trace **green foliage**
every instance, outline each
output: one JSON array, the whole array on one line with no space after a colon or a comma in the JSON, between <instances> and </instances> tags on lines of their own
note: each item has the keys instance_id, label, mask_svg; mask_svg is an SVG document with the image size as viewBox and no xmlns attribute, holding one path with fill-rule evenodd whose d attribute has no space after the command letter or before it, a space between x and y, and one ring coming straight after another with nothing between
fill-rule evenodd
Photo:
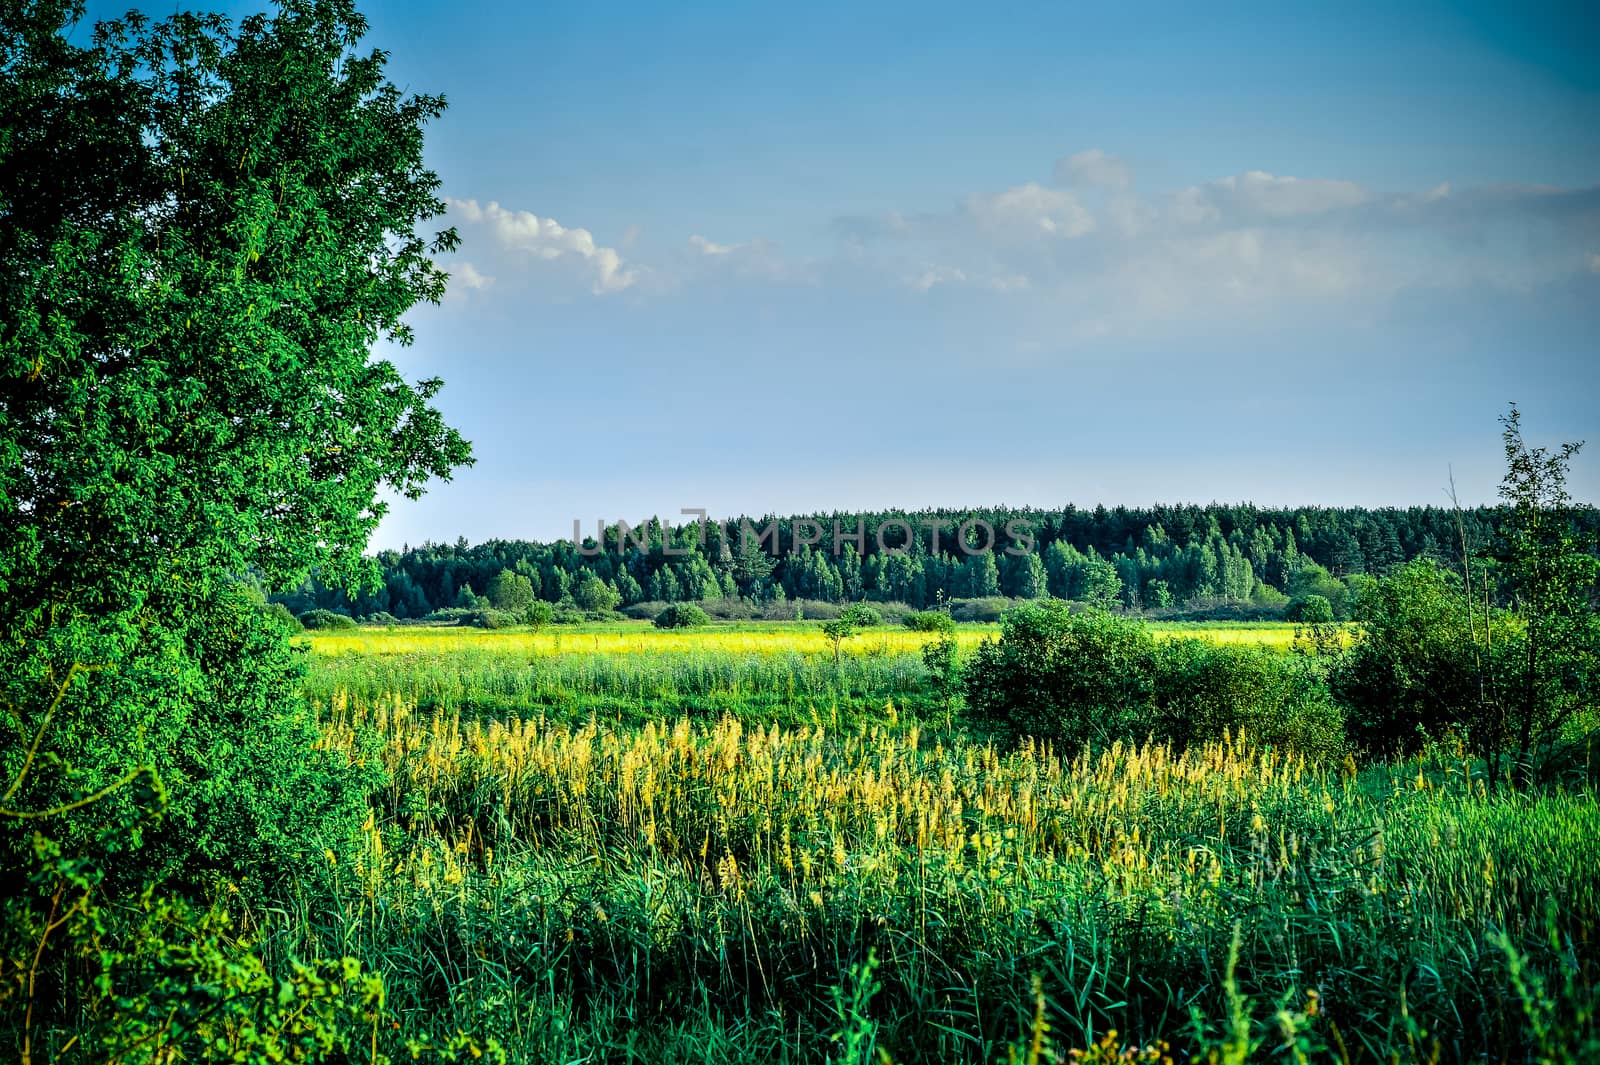
<instances>
[{"instance_id":1,"label":"green foliage","mask_svg":"<svg viewBox=\"0 0 1600 1065\"><path fill-rule=\"evenodd\" d=\"M1151 729L1155 737L1186 747L1228 736L1246 736L1250 742L1296 752L1323 764L1335 764L1347 753L1343 713L1331 697L1321 663L1306 657L1286 655L1251 646L1217 644L1198 639L1171 639L1158 642L1153 664Z\"/></svg>"},{"instance_id":2,"label":"green foliage","mask_svg":"<svg viewBox=\"0 0 1600 1065\"><path fill-rule=\"evenodd\" d=\"M75 1061L141 1065L178 1061L266 1065L270 1063L420 1060L452 1062L483 1058L504 1064L505 1056L498 1043L454 1035L436 1043L416 1033L402 1043L394 1037L383 981L354 958L287 960L280 975L271 971L257 944L237 931L230 914L219 906L201 907L159 890L153 878L121 905L103 901L107 886L101 862L93 853L116 845L107 838L87 853L70 854L40 834L33 836L27 881L8 893L0 935L0 1028L23 1060Z\"/></svg>"},{"instance_id":3,"label":"green foliage","mask_svg":"<svg viewBox=\"0 0 1600 1065\"><path fill-rule=\"evenodd\" d=\"M312 572L350 589L377 576L360 552L386 509L380 489L410 497L469 458L467 446L429 403L440 382L409 383L372 349L382 340L410 341L403 314L443 295L445 278L429 257L456 245L453 231L423 237L417 227L444 210L437 177L423 166L422 127L444 108L438 97L408 97L383 78L384 53L356 50L366 23L347 0L286 0L273 15L228 20L187 14L156 22L135 14L90 33L69 26L80 12L70 4L10 5L0 11L0 417L0 708L9 734L49 737L53 763L26 776L13 801L35 810L105 787L141 763L157 770L172 798L161 824L134 829L114 881L179 870L186 886L235 880L251 891L311 869L307 856L346 842L361 819L365 780L320 746L284 626L268 618L235 576L254 573L269 590L292 587ZM121 793L54 818L51 837L74 848L120 811ZM9 823L3 843L9 872L29 844ZM0 759L16 775L26 756L9 746Z\"/></svg>"},{"instance_id":4,"label":"green foliage","mask_svg":"<svg viewBox=\"0 0 1600 1065\"><path fill-rule=\"evenodd\" d=\"M1344 583L1331 575L1325 567L1311 562L1303 562L1292 571L1285 591L1289 594L1292 603L1303 604L1309 596L1316 595L1327 601L1337 621L1350 618L1349 589Z\"/></svg>"},{"instance_id":5,"label":"green foliage","mask_svg":"<svg viewBox=\"0 0 1600 1065\"><path fill-rule=\"evenodd\" d=\"M902 620L904 625L913 631L943 633L955 632L956 623L948 613L941 611L921 611L906 615Z\"/></svg>"},{"instance_id":6,"label":"green foliage","mask_svg":"<svg viewBox=\"0 0 1600 1065\"><path fill-rule=\"evenodd\" d=\"M849 605L841 613L848 613L856 626L863 628L877 627L883 623L884 619L880 608L862 603Z\"/></svg>"},{"instance_id":7,"label":"green foliage","mask_svg":"<svg viewBox=\"0 0 1600 1065\"><path fill-rule=\"evenodd\" d=\"M234 581L213 585L203 599L169 594L151 599L165 623L148 627L128 642L118 669L69 667L43 712L10 721L12 727L41 739L50 763L23 774L25 754L19 746L0 751L0 771L21 780L13 801L20 810L48 809L108 786L138 765L159 773L170 799L160 824L141 824L126 792L52 821L52 837L71 848L95 837L106 822L131 824L128 878L169 877L196 888L227 880L257 898L274 885L317 869L315 857L328 847L345 848L364 817L364 795L375 770L355 771L345 758L319 745L316 722L302 695L303 653L288 645L282 628L266 623L250 595ZM27 837L12 836L8 860L19 860ZM34 687L44 678L24 677Z\"/></svg>"},{"instance_id":8,"label":"green foliage","mask_svg":"<svg viewBox=\"0 0 1600 1065\"><path fill-rule=\"evenodd\" d=\"M656 616L653 623L657 629L676 629L691 628L709 624L711 619L707 613L697 605L690 603L680 603L667 606L661 613Z\"/></svg>"},{"instance_id":9,"label":"green foliage","mask_svg":"<svg viewBox=\"0 0 1600 1065\"><path fill-rule=\"evenodd\" d=\"M574 601L578 607L585 611L593 613L608 613L615 610L620 604L621 600L620 594L596 574L590 573L581 580L573 594Z\"/></svg>"},{"instance_id":10,"label":"green foliage","mask_svg":"<svg viewBox=\"0 0 1600 1065\"><path fill-rule=\"evenodd\" d=\"M1485 692L1481 685L1490 667L1468 628L1469 604L1455 575L1431 563L1418 561L1397 569L1363 594L1356 604L1357 635L1354 645L1333 670L1331 681L1334 694L1347 711L1351 737L1366 751L1381 754L1412 751L1453 729L1468 731L1481 730ZM1499 612L1487 621L1504 648L1512 637L1508 619Z\"/></svg>"},{"instance_id":11,"label":"green foliage","mask_svg":"<svg viewBox=\"0 0 1600 1065\"><path fill-rule=\"evenodd\" d=\"M543 600L535 600L526 607L521 616L521 623L528 626L536 633L554 622L555 613L553 605Z\"/></svg>"},{"instance_id":12,"label":"green foliage","mask_svg":"<svg viewBox=\"0 0 1600 1065\"><path fill-rule=\"evenodd\" d=\"M263 609L268 619L280 626L287 632L291 634L299 633L304 630L304 625L283 603L275 602L266 605Z\"/></svg>"},{"instance_id":13,"label":"green foliage","mask_svg":"<svg viewBox=\"0 0 1600 1065\"><path fill-rule=\"evenodd\" d=\"M508 569L503 569L488 583L487 596L494 610L509 613L519 613L526 610L537 598L530 578L524 574L516 573Z\"/></svg>"},{"instance_id":14,"label":"green foliage","mask_svg":"<svg viewBox=\"0 0 1600 1065\"><path fill-rule=\"evenodd\" d=\"M1003 618L1001 640L983 644L965 671L968 718L984 729L1008 737L1034 736L1074 748L1148 736L1183 748L1233 735L1326 761L1341 758L1346 750L1341 711L1330 697L1321 662L1254 647L1180 638L1156 640L1143 622L1094 611L1073 614L1065 603L1022 606Z\"/></svg>"},{"instance_id":15,"label":"green foliage","mask_svg":"<svg viewBox=\"0 0 1600 1065\"><path fill-rule=\"evenodd\" d=\"M944 633L939 640L923 645L922 658L929 675L930 685L938 701L945 711L948 721L961 697L964 675L957 642L952 634Z\"/></svg>"},{"instance_id":16,"label":"green foliage","mask_svg":"<svg viewBox=\"0 0 1600 1065\"><path fill-rule=\"evenodd\" d=\"M1498 692L1503 700L1502 732L1494 737L1493 748L1513 750L1522 770L1532 769L1544 750L1557 747L1566 726L1600 699L1600 611L1595 610L1600 566L1594 534L1580 532L1575 507L1566 487L1570 464L1582 445L1568 442L1555 450L1528 447L1522 436L1519 411L1513 405L1502 423L1507 470L1500 492L1509 509L1500 526L1499 559L1517 618L1516 645L1500 660L1517 664L1503 670Z\"/></svg>"},{"instance_id":17,"label":"green foliage","mask_svg":"<svg viewBox=\"0 0 1600 1065\"><path fill-rule=\"evenodd\" d=\"M843 641L852 638L857 634L857 628L853 621L846 617L842 617L824 622L820 629L822 633L832 646L836 668L840 664Z\"/></svg>"},{"instance_id":18,"label":"green foliage","mask_svg":"<svg viewBox=\"0 0 1600 1065\"><path fill-rule=\"evenodd\" d=\"M1003 616L1001 639L981 645L967 673L966 701L970 718L984 729L1017 736L1035 736L1075 748L1091 742L1104 743L1143 731L1152 692L1155 641L1142 623L1097 611L1074 614L1065 604L1051 601L1019 607Z\"/></svg>"},{"instance_id":19,"label":"green foliage","mask_svg":"<svg viewBox=\"0 0 1600 1065\"><path fill-rule=\"evenodd\" d=\"M774 534L746 550L737 520L705 523L705 542L692 535L678 538L687 555L674 562L618 539L618 529L608 529L604 555L588 559L562 543L492 540L481 544L429 544L381 557L385 585L360 606L336 583L310 585L308 606L347 607L357 615L381 609L412 618L451 604L463 580L481 590L504 567L528 574L547 601L560 601L591 570L614 582L625 604L732 598L763 608L778 598L806 600L805 616L825 617L814 604L840 605L866 598L878 603L905 601L914 610L973 595L974 576L985 600L1053 597L1086 600L1163 613L1178 609L1213 617L1229 606L1276 612L1288 604L1289 595L1322 594L1344 620L1352 582L1417 558L1440 559L1442 544L1455 544L1461 529L1481 543L1492 536L1496 514L1486 507L1458 512L1441 507L1276 509L1216 504L1149 508L950 511L914 517L913 553L891 564L876 540L875 529L905 515L865 514L763 519L751 526ZM997 556L998 589L980 556L964 556L948 530L970 519L986 520L999 531L1012 520L1026 521L1034 531L1034 553ZM827 530L836 517L847 531L860 519L867 533L862 552L848 539L837 554L829 545L795 547L790 535L799 522L818 522ZM1600 512L1584 507L1573 514L1579 530L1591 535L1600 529ZM897 549L904 530L895 527L885 541ZM946 532L933 543L937 518Z\"/></svg>"},{"instance_id":20,"label":"green foliage","mask_svg":"<svg viewBox=\"0 0 1600 1065\"><path fill-rule=\"evenodd\" d=\"M1316 593L1308 593L1302 598L1291 601L1284 615L1287 620L1302 622L1308 624L1328 624L1334 622L1335 618L1332 604L1326 596Z\"/></svg>"},{"instance_id":21,"label":"green foliage","mask_svg":"<svg viewBox=\"0 0 1600 1065\"><path fill-rule=\"evenodd\" d=\"M300 626L307 630L351 630L357 627L356 621L347 615L323 609L314 609L304 613L297 619Z\"/></svg>"}]
</instances>

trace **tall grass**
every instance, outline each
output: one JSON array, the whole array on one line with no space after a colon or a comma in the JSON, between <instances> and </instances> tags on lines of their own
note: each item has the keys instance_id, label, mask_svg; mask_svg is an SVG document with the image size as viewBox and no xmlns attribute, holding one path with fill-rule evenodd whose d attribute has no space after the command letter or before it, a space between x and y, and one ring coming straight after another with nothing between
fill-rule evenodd
<instances>
[{"instance_id":1,"label":"tall grass","mask_svg":"<svg viewBox=\"0 0 1600 1065\"><path fill-rule=\"evenodd\" d=\"M324 742L382 761L389 774L357 861L334 865L335 902L304 895L298 912L253 915L277 954L354 953L384 973L399 1014L501 1037L518 1061L843 1061L879 1048L901 1062L1043 1060L1076 1046L1107 1060L1160 1044L1216 1051L1218 1061L1320 1054L1335 1060L1581 1060L1593 1053L1600 902L1600 811L1591 792L1490 793L1455 753L1393 768L1319 767L1233 739L1188 750L1122 745L1065 760L1037 746L1009 752L891 722L844 728L680 719L637 727L427 710L380 683L381 696L331 699Z\"/></svg>"}]
</instances>

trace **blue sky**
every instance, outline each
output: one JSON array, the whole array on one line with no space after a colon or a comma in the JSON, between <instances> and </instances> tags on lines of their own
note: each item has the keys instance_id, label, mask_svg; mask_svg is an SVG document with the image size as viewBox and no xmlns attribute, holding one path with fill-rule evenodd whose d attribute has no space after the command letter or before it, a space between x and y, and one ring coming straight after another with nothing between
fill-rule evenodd
<instances>
[{"instance_id":1,"label":"blue sky","mask_svg":"<svg viewBox=\"0 0 1600 1065\"><path fill-rule=\"evenodd\" d=\"M1438 503L1451 466L1466 499L1490 500L1499 476L1498 415L1516 399L1537 443L1600 435L1600 9L1593 5L1339 5L533 4L385 2L365 5L398 84L451 99L428 147L463 238L447 303L414 314L418 345L395 356L410 373L444 376L443 409L476 444L478 465L387 517L375 546L431 539L570 536L571 525L702 506L719 513L939 505L1251 500L1265 504ZM1574 471L1579 497L1600 499L1600 438Z\"/></svg>"}]
</instances>

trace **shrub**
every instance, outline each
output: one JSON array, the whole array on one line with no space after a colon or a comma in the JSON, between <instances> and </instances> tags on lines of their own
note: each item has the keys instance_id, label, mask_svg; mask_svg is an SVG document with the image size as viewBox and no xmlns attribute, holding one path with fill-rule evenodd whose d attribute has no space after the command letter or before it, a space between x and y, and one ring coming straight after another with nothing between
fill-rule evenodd
<instances>
[{"instance_id":1,"label":"shrub","mask_svg":"<svg viewBox=\"0 0 1600 1065\"><path fill-rule=\"evenodd\" d=\"M365 795L382 774L376 763L360 771L319 742L318 721L302 695L305 658L238 585L225 582L194 596L178 589L150 601L168 622L134 634L115 671L75 667L60 685L60 704L49 731L52 765L43 771L37 763L5 805L16 810L45 810L99 791L141 766L159 778L166 794L165 814L157 823L140 823L138 790L122 787L99 802L50 819L51 835L66 848L77 848L111 823L139 824L127 832L127 852L114 870L121 888L148 876L176 878L178 884L199 890L230 880L252 895L328 867L319 857L326 848L345 853L366 814ZM3 838L13 858L28 847L32 821L7 820ZM14 777L23 775L22 744L0 755L0 770Z\"/></svg>"},{"instance_id":2,"label":"shrub","mask_svg":"<svg viewBox=\"0 0 1600 1065\"><path fill-rule=\"evenodd\" d=\"M537 632L554 621L554 608L549 602L542 600L535 600L522 612L521 622Z\"/></svg>"},{"instance_id":3,"label":"shrub","mask_svg":"<svg viewBox=\"0 0 1600 1065\"><path fill-rule=\"evenodd\" d=\"M1012 601L1004 598L991 597L976 599L960 600L953 603L951 609L951 617L960 622L991 623L998 622L1013 605Z\"/></svg>"},{"instance_id":4,"label":"shrub","mask_svg":"<svg viewBox=\"0 0 1600 1065\"><path fill-rule=\"evenodd\" d=\"M390 613L385 611L378 611L364 616L360 620L360 624L372 626L393 626L399 624L400 620Z\"/></svg>"},{"instance_id":5,"label":"shrub","mask_svg":"<svg viewBox=\"0 0 1600 1065\"><path fill-rule=\"evenodd\" d=\"M1253 742L1291 749L1318 760L1334 760L1347 753L1342 716L1332 699L1320 664L1304 656L1278 654L1258 647L1216 644L1203 639L1174 639L1157 644L1154 675L1152 731L1158 737L1181 747L1244 733Z\"/></svg>"},{"instance_id":6,"label":"shrub","mask_svg":"<svg viewBox=\"0 0 1600 1065\"><path fill-rule=\"evenodd\" d=\"M291 633L298 633L303 631L304 627L292 611L284 604L280 602L273 602L265 605L263 609L267 618L278 624Z\"/></svg>"},{"instance_id":7,"label":"shrub","mask_svg":"<svg viewBox=\"0 0 1600 1065\"><path fill-rule=\"evenodd\" d=\"M758 614L750 602L736 597L725 597L721 599L702 601L699 605L715 618L723 620L750 620Z\"/></svg>"},{"instance_id":8,"label":"shrub","mask_svg":"<svg viewBox=\"0 0 1600 1065\"><path fill-rule=\"evenodd\" d=\"M1363 593L1356 602L1357 634L1355 643L1332 671L1332 692L1346 711L1349 732L1363 749L1374 752L1416 751L1427 741L1455 728L1472 728L1475 708L1481 705L1479 679L1491 664L1476 657L1468 620L1468 605L1454 574L1420 560L1399 568ZM1514 641L1502 613L1496 612L1494 647L1509 648Z\"/></svg>"},{"instance_id":9,"label":"shrub","mask_svg":"<svg viewBox=\"0 0 1600 1065\"><path fill-rule=\"evenodd\" d=\"M1311 624L1331 624L1335 619L1334 611L1330 601L1325 595L1310 593L1298 599L1291 601L1283 616L1288 620Z\"/></svg>"},{"instance_id":10,"label":"shrub","mask_svg":"<svg viewBox=\"0 0 1600 1065\"><path fill-rule=\"evenodd\" d=\"M711 619L705 611L693 603L675 603L668 606L655 617L653 623L657 629L681 629L701 626L709 623Z\"/></svg>"},{"instance_id":11,"label":"shrub","mask_svg":"<svg viewBox=\"0 0 1600 1065\"><path fill-rule=\"evenodd\" d=\"M298 619L303 628L309 630L348 630L357 628L356 622L346 614L319 608L310 610L300 615Z\"/></svg>"},{"instance_id":12,"label":"shrub","mask_svg":"<svg viewBox=\"0 0 1600 1065\"><path fill-rule=\"evenodd\" d=\"M872 606L858 603L845 608L843 612L849 614L856 625L863 628L876 627L883 624L883 615L880 610Z\"/></svg>"},{"instance_id":13,"label":"shrub","mask_svg":"<svg viewBox=\"0 0 1600 1065\"><path fill-rule=\"evenodd\" d=\"M950 615L941 611L919 611L907 615L901 621L909 630L922 632L951 633L956 629L956 623Z\"/></svg>"},{"instance_id":14,"label":"shrub","mask_svg":"<svg viewBox=\"0 0 1600 1065\"><path fill-rule=\"evenodd\" d=\"M424 621L433 624L442 624L461 625L472 624L481 608L475 607L447 607L432 612L425 616Z\"/></svg>"},{"instance_id":15,"label":"shrub","mask_svg":"<svg viewBox=\"0 0 1600 1065\"><path fill-rule=\"evenodd\" d=\"M1028 603L1003 615L1001 639L983 643L967 671L966 699L971 720L988 730L1015 737L1031 735L1075 748L1089 742L1105 742L1145 732L1154 682L1155 641L1142 623L1095 610L1073 615L1063 602Z\"/></svg>"},{"instance_id":16,"label":"shrub","mask_svg":"<svg viewBox=\"0 0 1600 1065\"><path fill-rule=\"evenodd\" d=\"M796 620L831 620L840 616L841 608L835 604L817 600L799 599L775 600L766 604L760 612L761 619L781 621Z\"/></svg>"},{"instance_id":17,"label":"shrub","mask_svg":"<svg viewBox=\"0 0 1600 1065\"><path fill-rule=\"evenodd\" d=\"M578 608L590 613L607 614L615 610L621 601L621 596L613 587L594 573L588 573L578 584L573 594L574 601Z\"/></svg>"},{"instance_id":18,"label":"shrub","mask_svg":"<svg viewBox=\"0 0 1600 1065\"><path fill-rule=\"evenodd\" d=\"M622 608L620 612L626 617L635 620L652 621L670 604L657 600L648 600L631 604Z\"/></svg>"}]
</instances>

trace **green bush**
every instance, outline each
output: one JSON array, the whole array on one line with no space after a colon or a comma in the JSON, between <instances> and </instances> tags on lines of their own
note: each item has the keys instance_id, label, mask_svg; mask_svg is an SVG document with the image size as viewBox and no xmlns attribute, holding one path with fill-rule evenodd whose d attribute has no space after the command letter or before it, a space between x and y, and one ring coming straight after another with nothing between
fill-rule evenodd
<instances>
[{"instance_id":1,"label":"green bush","mask_svg":"<svg viewBox=\"0 0 1600 1065\"><path fill-rule=\"evenodd\" d=\"M265 615L272 621L280 625L290 633L298 633L303 631L304 627L296 616L287 606L280 602L273 602L265 605L263 609Z\"/></svg>"},{"instance_id":2,"label":"green bush","mask_svg":"<svg viewBox=\"0 0 1600 1065\"><path fill-rule=\"evenodd\" d=\"M1288 620L1311 624L1330 624L1336 619L1331 601L1325 596L1314 592L1289 602L1284 616Z\"/></svg>"},{"instance_id":3,"label":"green bush","mask_svg":"<svg viewBox=\"0 0 1600 1065\"><path fill-rule=\"evenodd\" d=\"M1349 733L1363 750L1380 754L1417 751L1428 741L1454 729L1472 729L1475 709L1483 705L1480 678L1492 678L1497 672L1486 654L1477 654L1468 623L1468 604L1455 574L1422 561L1403 566L1365 591L1354 604L1358 624L1356 641L1333 670L1331 681L1334 695L1346 711ZM1496 630L1493 648L1512 648L1514 636L1502 612L1496 612L1492 622ZM1480 611L1478 626L1485 624Z\"/></svg>"},{"instance_id":4,"label":"green bush","mask_svg":"<svg viewBox=\"0 0 1600 1065\"><path fill-rule=\"evenodd\" d=\"M1142 733L1147 730L1154 683L1155 641L1142 623L1095 610L1073 615L1064 603L1053 601L1020 606L1001 617L1002 638L982 644L967 671L966 699L970 720L986 730L1015 737L1033 736L1076 748L1090 742L1102 743Z\"/></svg>"},{"instance_id":5,"label":"green bush","mask_svg":"<svg viewBox=\"0 0 1600 1065\"><path fill-rule=\"evenodd\" d=\"M693 603L675 603L668 606L653 619L654 626L659 629L682 629L707 625L711 619L705 611Z\"/></svg>"},{"instance_id":6,"label":"green bush","mask_svg":"<svg viewBox=\"0 0 1600 1065\"><path fill-rule=\"evenodd\" d=\"M1012 600L998 597L960 600L952 603L951 614L954 619L960 622L991 623L998 622L1014 604Z\"/></svg>"},{"instance_id":7,"label":"green bush","mask_svg":"<svg viewBox=\"0 0 1600 1065\"><path fill-rule=\"evenodd\" d=\"M913 631L943 633L953 632L957 626L954 620L949 614L940 611L921 611L906 615L902 623Z\"/></svg>"},{"instance_id":8,"label":"green bush","mask_svg":"<svg viewBox=\"0 0 1600 1065\"><path fill-rule=\"evenodd\" d=\"M1308 657L1282 654L1254 646L1217 644L1203 639L1175 639L1158 642L1154 661L1152 734L1182 747L1242 733L1253 742L1290 749L1320 761L1337 760L1347 752L1342 713L1332 699L1320 663Z\"/></svg>"},{"instance_id":9,"label":"green bush","mask_svg":"<svg viewBox=\"0 0 1600 1065\"><path fill-rule=\"evenodd\" d=\"M65 847L78 848L110 822L137 825L127 831L127 862L107 869L121 887L151 875L201 890L226 881L255 897L283 882L328 869L323 850L345 853L366 815L365 794L382 780L375 761L360 770L321 743L317 722L301 691L305 653L292 646L239 585L227 581L193 596L177 590L150 599L165 624L125 634L117 651L118 669L76 668L56 684L60 695L48 732L52 764L46 772L36 763L7 806L22 810L48 809L105 789L139 766L154 772L164 785L168 804L159 823L140 822L135 791L123 787L92 805L50 820L51 834ZM110 639L103 633L84 632L77 648L59 652L89 664ZM29 822L6 821L7 848L14 859L27 849ZM10 676L7 688L16 693L19 682L39 694L23 696L40 708L52 702L28 674ZM0 769L14 778L24 765L20 744L0 755Z\"/></svg>"},{"instance_id":10,"label":"green bush","mask_svg":"<svg viewBox=\"0 0 1600 1065\"><path fill-rule=\"evenodd\" d=\"M298 620L305 630L348 630L357 628L357 623L347 615L319 608L307 611L299 616Z\"/></svg>"},{"instance_id":11,"label":"green bush","mask_svg":"<svg viewBox=\"0 0 1600 1065\"><path fill-rule=\"evenodd\" d=\"M528 625L536 632L553 622L555 614L554 607L549 602L542 600L535 600L522 612L521 619L522 624Z\"/></svg>"},{"instance_id":12,"label":"green bush","mask_svg":"<svg viewBox=\"0 0 1600 1065\"><path fill-rule=\"evenodd\" d=\"M1156 641L1142 622L1097 611L1074 614L1061 602L1023 606L1003 616L1001 640L983 644L965 672L969 720L989 731L1014 737L1035 736L1071 747L1150 737L1182 747L1242 733L1255 742L1288 748L1318 759L1338 758L1347 751L1342 720L1317 661L1253 647L1219 645L1203 640Z\"/></svg>"}]
</instances>

